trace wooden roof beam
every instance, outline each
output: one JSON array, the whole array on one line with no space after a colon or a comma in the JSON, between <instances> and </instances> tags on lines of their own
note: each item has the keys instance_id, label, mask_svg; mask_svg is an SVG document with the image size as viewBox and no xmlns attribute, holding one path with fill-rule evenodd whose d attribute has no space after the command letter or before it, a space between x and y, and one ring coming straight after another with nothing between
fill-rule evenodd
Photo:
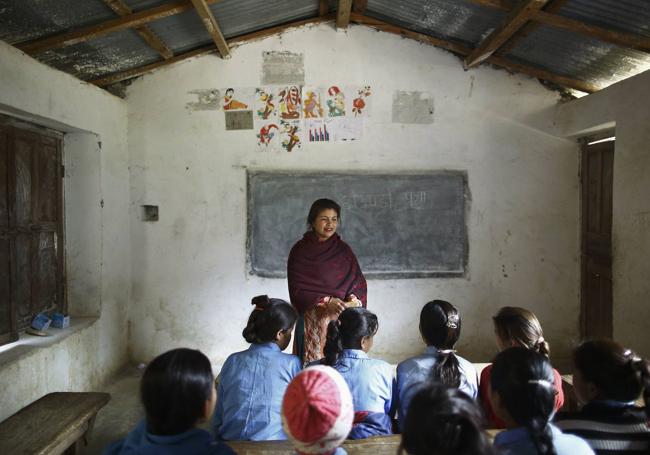
<instances>
[{"instance_id":1,"label":"wooden roof beam","mask_svg":"<svg viewBox=\"0 0 650 455\"><path fill-rule=\"evenodd\" d=\"M324 16L328 14L329 10L329 0L320 0L319 3L319 16Z\"/></svg>"},{"instance_id":2,"label":"wooden roof beam","mask_svg":"<svg viewBox=\"0 0 650 455\"><path fill-rule=\"evenodd\" d=\"M162 39L160 39L147 25L143 25L133 28L145 41L149 46L155 50L165 59L173 58L173 53L167 46ZM123 0L103 0L105 4L122 17L132 14L132 10L125 4Z\"/></svg>"},{"instance_id":3,"label":"wooden roof beam","mask_svg":"<svg viewBox=\"0 0 650 455\"><path fill-rule=\"evenodd\" d=\"M538 68L514 62L500 56L491 55L485 62L533 77L551 82L561 86L571 88L588 93L592 93L599 90L598 86L585 81L563 76ZM385 32L416 40L449 50L461 55L471 55L472 49L461 44L448 41L433 37L406 29L372 18L355 13L352 13L351 18L352 22L369 26Z\"/></svg>"},{"instance_id":4,"label":"wooden roof beam","mask_svg":"<svg viewBox=\"0 0 650 455\"><path fill-rule=\"evenodd\" d=\"M204 25L211 36L222 58L230 58L230 53L228 45L215 18L207 4L206 0L191 0Z\"/></svg>"},{"instance_id":5,"label":"wooden roof beam","mask_svg":"<svg viewBox=\"0 0 650 455\"><path fill-rule=\"evenodd\" d=\"M145 10L122 17L90 26L40 39L35 40L15 45L19 49L28 54L33 55L41 53L51 49L59 48L76 44L114 32L125 29L137 27L159 19L171 16L193 9L192 3L187 0L180 0L173 3L163 5ZM222 0L205 0L208 5Z\"/></svg>"},{"instance_id":6,"label":"wooden roof beam","mask_svg":"<svg viewBox=\"0 0 650 455\"><path fill-rule=\"evenodd\" d=\"M215 46L211 44L185 53L177 55L168 60L164 60L143 66L134 68L92 80L87 82L102 87L145 74L159 68L166 66L191 58L212 53L216 51ZM292 22L232 38L227 41L229 48L248 42L260 39L280 33L288 29L312 24L316 24L333 21L334 15L328 15L323 17L317 17L299 21Z\"/></svg>"},{"instance_id":7,"label":"wooden roof beam","mask_svg":"<svg viewBox=\"0 0 650 455\"><path fill-rule=\"evenodd\" d=\"M526 0L517 5L508 15L502 25L496 29L480 43L478 47L465 59L464 64L465 69L471 68L487 59L512 37L515 33L529 21L533 14L545 6L548 0Z\"/></svg>"},{"instance_id":8,"label":"wooden roof beam","mask_svg":"<svg viewBox=\"0 0 650 455\"><path fill-rule=\"evenodd\" d=\"M338 5L336 23L336 29L346 29L348 26L350 21L350 17L352 10L352 0L338 0Z\"/></svg>"}]
</instances>

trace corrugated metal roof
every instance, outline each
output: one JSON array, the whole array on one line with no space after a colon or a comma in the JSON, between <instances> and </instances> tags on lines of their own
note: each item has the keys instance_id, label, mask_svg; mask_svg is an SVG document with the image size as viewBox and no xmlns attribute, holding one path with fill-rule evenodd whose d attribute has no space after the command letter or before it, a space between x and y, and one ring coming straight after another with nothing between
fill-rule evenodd
<instances>
[{"instance_id":1,"label":"corrugated metal roof","mask_svg":"<svg viewBox=\"0 0 650 455\"><path fill-rule=\"evenodd\" d=\"M406 0L402 1L386 0L369 0L365 14L374 18L406 28L410 30L440 38L459 42L463 44L473 46L485 35L500 24L505 17L506 12L496 9L483 7L468 1L456 0Z\"/></svg>"},{"instance_id":2,"label":"corrugated metal roof","mask_svg":"<svg viewBox=\"0 0 650 455\"><path fill-rule=\"evenodd\" d=\"M506 58L577 80L583 80L602 87L650 68L650 53L632 50L569 31L540 25L532 32L515 40L504 50ZM471 0L368 0L364 14L397 26L473 48L505 19L507 11L479 5ZM43 38L118 18L118 14L111 10L103 0L0 0L0 39L12 44ZM134 30L122 30L71 46L51 50L34 56L45 63L86 80L97 78L163 60ZM318 16L320 0L220 0L210 6L226 38L232 38L282 24ZM612 30L650 37L650 0L569 0L556 14ZM195 11L189 11L147 23L148 27L177 55L213 42ZM134 13L171 3L172 0L122 0ZM336 0L329 0L331 13L336 9Z\"/></svg>"}]
</instances>

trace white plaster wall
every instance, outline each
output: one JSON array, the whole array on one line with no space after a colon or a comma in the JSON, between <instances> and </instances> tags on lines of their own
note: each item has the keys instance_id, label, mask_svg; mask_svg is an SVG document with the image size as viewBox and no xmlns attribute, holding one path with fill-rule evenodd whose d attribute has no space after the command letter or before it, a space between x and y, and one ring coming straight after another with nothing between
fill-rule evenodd
<instances>
[{"instance_id":1,"label":"white plaster wall","mask_svg":"<svg viewBox=\"0 0 650 455\"><path fill-rule=\"evenodd\" d=\"M565 136L580 136L615 126L614 180L613 185L613 300L614 338L647 357L650 353L650 332L647 325L650 320L650 282L648 278L648 260L650 253L650 70L618 83L596 93L561 106L557 109L556 124L558 134Z\"/></svg>"},{"instance_id":2,"label":"white plaster wall","mask_svg":"<svg viewBox=\"0 0 650 455\"><path fill-rule=\"evenodd\" d=\"M127 362L127 329L126 310L130 292L130 250L128 216L129 207L128 162L126 140L127 124L126 103L108 93L41 64L5 43L0 42L0 112L22 118L67 133L64 141L66 235L69 309L72 317L85 316L98 317L97 321L81 331L52 346L33 350L28 354L0 366L0 421L49 391L74 390L79 391L95 389Z\"/></svg>"},{"instance_id":3,"label":"white plaster wall","mask_svg":"<svg viewBox=\"0 0 650 455\"><path fill-rule=\"evenodd\" d=\"M131 163L133 288L129 315L132 357L142 362L176 345L203 349L218 366L230 352L246 348L241 332L250 311L250 297L263 293L288 299L286 280L249 276L245 262L246 212L246 169L291 170L413 171L447 169L467 170L472 198L468 222L470 251L468 277L459 279L369 280L369 308L377 313L381 322L372 355L395 362L422 349L417 322L422 304L433 298L446 298L460 308L464 320L459 352L476 362L487 361L496 351L490 317L501 305L521 305L538 313L558 360L565 359L578 328L578 149L576 143L541 132L531 118L558 102L558 96L531 79L486 67L464 73L460 60L442 50L355 25L344 34L327 25L292 31L233 49L232 58L224 61L213 55L195 59L159 71L135 81L128 89L129 129L128 135ZM225 131L223 111L188 111L185 104L196 99L187 92L195 89L256 86L261 82L262 52L272 50L304 53L306 84L370 84L374 89L371 120L365 126L364 138L357 142L307 145L293 153L257 153L253 131ZM391 124L392 95L395 90L428 91L434 95L435 121L429 125ZM142 223L136 213L141 204L160 204L160 222Z\"/></svg>"}]
</instances>

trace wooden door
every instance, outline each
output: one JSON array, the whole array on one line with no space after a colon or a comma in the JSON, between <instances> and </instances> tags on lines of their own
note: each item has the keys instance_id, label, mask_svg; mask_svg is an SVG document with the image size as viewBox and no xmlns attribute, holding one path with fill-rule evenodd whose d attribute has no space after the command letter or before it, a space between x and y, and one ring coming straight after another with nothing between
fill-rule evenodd
<instances>
[{"instance_id":1,"label":"wooden door","mask_svg":"<svg viewBox=\"0 0 650 455\"><path fill-rule=\"evenodd\" d=\"M581 266L581 337L586 338L612 338L612 209L614 141L583 146L581 165L582 185L582 243Z\"/></svg>"}]
</instances>

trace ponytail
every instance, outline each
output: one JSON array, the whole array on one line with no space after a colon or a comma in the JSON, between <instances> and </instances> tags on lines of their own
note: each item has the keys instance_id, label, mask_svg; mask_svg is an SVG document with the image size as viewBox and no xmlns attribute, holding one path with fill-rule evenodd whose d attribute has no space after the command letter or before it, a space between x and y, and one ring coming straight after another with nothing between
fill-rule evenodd
<instances>
[{"instance_id":1,"label":"ponytail","mask_svg":"<svg viewBox=\"0 0 650 455\"><path fill-rule=\"evenodd\" d=\"M433 300L424 305L420 315L420 331L427 344L438 349L438 358L431 371L431 377L433 381L454 387L459 387L461 383L461 374L458 359L453 348L460 337L461 321L459 311L450 303L443 300Z\"/></svg>"},{"instance_id":2,"label":"ponytail","mask_svg":"<svg viewBox=\"0 0 650 455\"><path fill-rule=\"evenodd\" d=\"M339 323L338 319L333 321L330 321L327 328L326 341L324 348L325 361L325 365L334 366L343 350L339 330Z\"/></svg>"},{"instance_id":3,"label":"ponytail","mask_svg":"<svg viewBox=\"0 0 650 455\"><path fill-rule=\"evenodd\" d=\"M363 337L369 337L374 336L378 329L378 320L376 315L368 310L360 307L355 307L344 310L335 321L330 321L327 328L326 342L324 347L325 361L325 365L334 366L338 360L343 349L361 349L361 342Z\"/></svg>"},{"instance_id":4,"label":"ponytail","mask_svg":"<svg viewBox=\"0 0 650 455\"><path fill-rule=\"evenodd\" d=\"M541 455L558 455L553 444L549 422L554 410L555 398L554 377L553 370L547 357L540 353L523 347L513 347L500 352L496 357L492 366L490 381L491 389L498 393L503 405L515 422L519 425L528 429L537 452Z\"/></svg>"},{"instance_id":5,"label":"ponytail","mask_svg":"<svg viewBox=\"0 0 650 455\"><path fill-rule=\"evenodd\" d=\"M584 341L574 350L573 357L574 365L580 372L585 381L593 383L598 390L601 399L629 402L637 399L643 391L646 415L650 418L650 363L616 342L606 339Z\"/></svg>"},{"instance_id":6,"label":"ponytail","mask_svg":"<svg viewBox=\"0 0 650 455\"><path fill-rule=\"evenodd\" d=\"M296 322L297 316L296 310L287 302L281 299L270 298L266 295L261 295L253 298L251 304L255 306L249 317L246 327L242 330L242 335L248 343L260 344L274 341L278 331L286 330L290 330Z\"/></svg>"}]
</instances>

